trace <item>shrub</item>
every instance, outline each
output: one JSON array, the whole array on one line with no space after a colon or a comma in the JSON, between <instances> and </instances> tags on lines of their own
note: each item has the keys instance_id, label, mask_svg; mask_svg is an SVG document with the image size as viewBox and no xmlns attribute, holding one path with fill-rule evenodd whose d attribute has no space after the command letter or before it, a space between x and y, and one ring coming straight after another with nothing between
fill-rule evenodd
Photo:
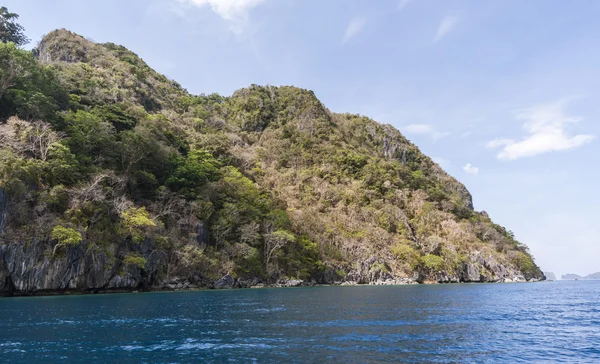
<instances>
[{"instance_id":1,"label":"shrub","mask_svg":"<svg viewBox=\"0 0 600 364\"><path fill-rule=\"evenodd\" d=\"M402 243L398 243L390 249L393 254L400 260L404 262L413 269L417 267L419 263L419 258L420 256L417 250L406 244Z\"/></svg>"},{"instance_id":2,"label":"shrub","mask_svg":"<svg viewBox=\"0 0 600 364\"><path fill-rule=\"evenodd\" d=\"M79 232L74 229L61 226L55 226L52 231L51 238L55 240L60 244L65 245L78 245L82 240L82 236Z\"/></svg>"},{"instance_id":3,"label":"shrub","mask_svg":"<svg viewBox=\"0 0 600 364\"><path fill-rule=\"evenodd\" d=\"M53 212L61 213L65 212L68 208L70 196L69 195L69 191L62 185L58 185L53 187L48 194L47 201L48 206Z\"/></svg>"},{"instance_id":4,"label":"shrub","mask_svg":"<svg viewBox=\"0 0 600 364\"><path fill-rule=\"evenodd\" d=\"M189 198L195 198L198 194L198 188L203 186L207 182L216 180L218 176L218 163L209 152L202 150L193 150L185 160L178 161L179 165L170 178L167 179L166 184L172 191L179 192Z\"/></svg>"},{"instance_id":5,"label":"shrub","mask_svg":"<svg viewBox=\"0 0 600 364\"><path fill-rule=\"evenodd\" d=\"M144 207L139 208L131 207L121 214L123 232L129 237L131 237L134 243L141 243L143 240L145 231L149 228L156 227L155 222L150 218L149 214Z\"/></svg>"},{"instance_id":6,"label":"shrub","mask_svg":"<svg viewBox=\"0 0 600 364\"><path fill-rule=\"evenodd\" d=\"M123 263L129 265L134 265L140 268L141 269L145 269L145 266L147 262L146 258L142 256L136 254L130 253L125 256L123 260Z\"/></svg>"},{"instance_id":7,"label":"shrub","mask_svg":"<svg viewBox=\"0 0 600 364\"><path fill-rule=\"evenodd\" d=\"M512 263L525 275L533 273L537 268L531 256L519 251L516 251L510 255L512 255Z\"/></svg>"},{"instance_id":8,"label":"shrub","mask_svg":"<svg viewBox=\"0 0 600 364\"><path fill-rule=\"evenodd\" d=\"M421 258L421 264L422 262L424 268L431 272L439 271L439 270L443 269L444 265L444 260L440 257L436 255L431 254L427 254Z\"/></svg>"},{"instance_id":9,"label":"shrub","mask_svg":"<svg viewBox=\"0 0 600 364\"><path fill-rule=\"evenodd\" d=\"M51 239L58 241L53 250L53 257L56 253L56 251L59 247L66 246L75 246L81 243L83 239L81 233L80 233L74 229L65 227L60 225L54 227L51 234Z\"/></svg>"}]
</instances>

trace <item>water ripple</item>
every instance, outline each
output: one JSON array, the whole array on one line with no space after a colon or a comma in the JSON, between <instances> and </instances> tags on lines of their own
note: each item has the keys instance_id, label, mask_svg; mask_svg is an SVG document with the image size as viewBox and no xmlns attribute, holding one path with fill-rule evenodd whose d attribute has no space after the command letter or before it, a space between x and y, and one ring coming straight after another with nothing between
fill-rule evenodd
<instances>
[{"instance_id":1,"label":"water ripple","mask_svg":"<svg viewBox=\"0 0 600 364\"><path fill-rule=\"evenodd\" d=\"M0 315L2 322L0 333L0 358L9 362L102 362L183 363L203 362L278 363L331 362L336 363L429 362L433 363L560 362L600 363L600 282L583 282L579 281L505 285L490 284L470 285L361 287L322 287L279 290L275 289L189 292L0 299Z\"/></svg>"}]
</instances>

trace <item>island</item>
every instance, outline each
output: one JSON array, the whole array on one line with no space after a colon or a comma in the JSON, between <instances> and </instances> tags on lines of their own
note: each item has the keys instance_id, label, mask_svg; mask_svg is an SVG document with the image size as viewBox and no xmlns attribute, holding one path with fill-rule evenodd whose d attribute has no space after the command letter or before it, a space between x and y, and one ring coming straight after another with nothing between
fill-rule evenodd
<instances>
[{"instance_id":1,"label":"island","mask_svg":"<svg viewBox=\"0 0 600 364\"><path fill-rule=\"evenodd\" d=\"M155 71L135 53L116 43L98 43L65 29L50 31L32 51L23 49L24 38L3 39L0 45L0 75L0 228L0 295L17 295L306 285L325 284L395 284L473 282L525 282L545 279L525 245L519 242L511 231L495 223L486 213L474 210L470 191L391 125L383 125L363 115L331 112L312 91L291 86L252 85L228 95L188 93L180 84Z\"/></svg>"}]
</instances>

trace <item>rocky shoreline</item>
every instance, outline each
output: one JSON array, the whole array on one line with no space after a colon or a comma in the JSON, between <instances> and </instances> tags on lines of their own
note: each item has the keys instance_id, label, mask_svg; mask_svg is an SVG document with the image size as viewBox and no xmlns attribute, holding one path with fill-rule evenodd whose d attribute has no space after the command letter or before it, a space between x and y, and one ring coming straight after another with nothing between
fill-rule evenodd
<instances>
[{"instance_id":1,"label":"rocky shoreline","mask_svg":"<svg viewBox=\"0 0 600 364\"><path fill-rule=\"evenodd\" d=\"M411 278L390 278L367 283L360 283L353 281L336 281L328 284L318 283L315 281L306 281L299 279L283 279L271 284L265 283L261 280L257 278L249 279L237 279L228 274L223 277L212 284L195 284L186 279L180 279L176 278L157 286L149 287L141 287L136 289L118 288L83 289L38 290L20 291L0 291L0 297L26 297L70 295L103 294L126 293L153 292L166 292L212 290L254 289L267 288L323 287L332 286L400 286L426 284L446 284L469 283L533 283L542 281L534 278L529 280L522 278L513 280L509 279L498 280L494 282L490 281L469 281L449 282L427 281L420 282Z\"/></svg>"},{"instance_id":2,"label":"rocky shoreline","mask_svg":"<svg viewBox=\"0 0 600 364\"><path fill-rule=\"evenodd\" d=\"M168 274L166 256L156 249L153 242L148 240L141 244L120 244L121 249L113 252L100 251L80 245L68 247L62 256L48 256L49 246L47 242L40 241L27 244L0 244L0 296L25 296L82 293L151 291L198 289L220 289L274 287L291 287L325 285L392 285L444 283L495 282L519 282L538 281L541 277L525 276L516 270L482 254L473 253L470 260L464 262L462 268L454 273L443 271L426 274L415 271L412 277L400 276L396 275L384 259L373 256L353 266L343 266L328 264L319 275L306 280L286 278L282 278L276 281L266 281L256 277L235 277L227 273L219 279L190 273L183 275L176 272ZM124 257L132 251L146 258L145 267L125 263Z\"/></svg>"}]
</instances>

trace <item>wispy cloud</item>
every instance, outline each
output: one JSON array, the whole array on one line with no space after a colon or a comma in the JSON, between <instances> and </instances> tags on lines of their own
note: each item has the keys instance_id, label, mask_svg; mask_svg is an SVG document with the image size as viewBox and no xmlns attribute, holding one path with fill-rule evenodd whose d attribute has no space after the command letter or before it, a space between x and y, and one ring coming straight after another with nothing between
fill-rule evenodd
<instances>
[{"instance_id":1,"label":"wispy cloud","mask_svg":"<svg viewBox=\"0 0 600 364\"><path fill-rule=\"evenodd\" d=\"M398 11L402 11L412 0L400 0L400 2L398 4Z\"/></svg>"},{"instance_id":2,"label":"wispy cloud","mask_svg":"<svg viewBox=\"0 0 600 364\"><path fill-rule=\"evenodd\" d=\"M238 35L243 33L247 25L249 17L250 10L264 2L264 0L175 0L180 4L201 8L209 5L212 10L223 19L229 23L229 26L232 32ZM180 8L178 12L181 15L185 14Z\"/></svg>"},{"instance_id":3,"label":"wispy cloud","mask_svg":"<svg viewBox=\"0 0 600 364\"><path fill-rule=\"evenodd\" d=\"M595 136L587 134L580 134L572 136L566 130L568 125L576 123L582 120L581 118L566 116L564 110L569 100L562 100L553 104L535 107L522 111L516 115L516 119L525 121L523 128L529 135L519 140L503 138L496 139L487 143L486 148L502 148L497 157L502 160L514 160L525 157L530 157L551 152L571 150L577 148L594 140Z\"/></svg>"},{"instance_id":4,"label":"wispy cloud","mask_svg":"<svg viewBox=\"0 0 600 364\"><path fill-rule=\"evenodd\" d=\"M502 147L512 144L515 142L513 139L503 138L499 138L488 142L486 145L486 148L491 149Z\"/></svg>"},{"instance_id":5,"label":"wispy cloud","mask_svg":"<svg viewBox=\"0 0 600 364\"><path fill-rule=\"evenodd\" d=\"M440 23L437 29L437 31L433 41L434 44L438 42L449 33L454 29L459 20L459 18L455 16L451 16L449 15L445 17L444 17Z\"/></svg>"},{"instance_id":6,"label":"wispy cloud","mask_svg":"<svg viewBox=\"0 0 600 364\"><path fill-rule=\"evenodd\" d=\"M449 135L449 132L444 132L437 130L434 126L427 124L412 124L405 127L401 128L402 131L408 134L416 134L427 135L431 137L435 141L440 139Z\"/></svg>"},{"instance_id":7,"label":"wispy cloud","mask_svg":"<svg viewBox=\"0 0 600 364\"><path fill-rule=\"evenodd\" d=\"M479 168L474 166L470 163L467 163L463 168L463 169L466 173L474 175L478 175L479 171Z\"/></svg>"},{"instance_id":8,"label":"wispy cloud","mask_svg":"<svg viewBox=\"0 0 600 364\"><path fill-rule=\"evenodd\" d=\"M346 43L360 33L364 28L366 24L366 19L362 17L356 17L351 20L348 25L345 32L344 36L342 40L342 44Z\"/></svg>"}]
</instances>

